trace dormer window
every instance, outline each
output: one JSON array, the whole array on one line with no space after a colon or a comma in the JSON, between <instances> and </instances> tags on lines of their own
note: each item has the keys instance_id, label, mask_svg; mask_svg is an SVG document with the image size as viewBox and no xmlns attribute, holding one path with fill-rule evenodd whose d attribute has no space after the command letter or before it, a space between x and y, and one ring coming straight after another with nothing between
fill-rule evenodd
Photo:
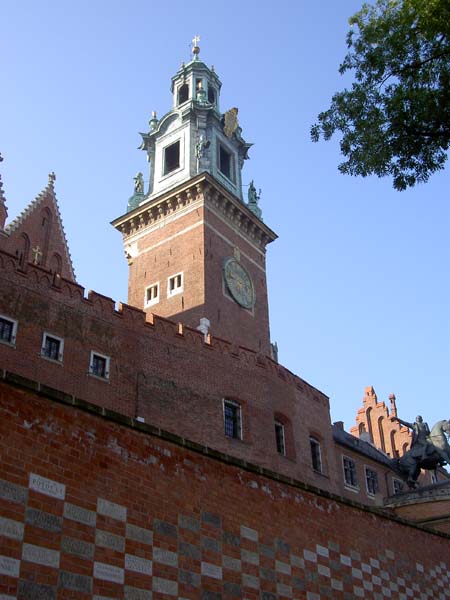
<instances>
[{"instance_id":1,"label":"dormer window","mask_svg":"<svg viewBox=\"0 0 450 600\"><path fill-rule=\"evenodd\" d=\"M180 167L180 142L179 140L174 143L168 146L164 150L164 160L163 175L166 175Z\"/></svg>"},{"instance_id":2,"label":"dormer window","mask_svg":"<svg viewBox=\"0 0 450 600\"><path fill-rule=\"evenodd\" d=\"M230 180L233 180L233 162L231 153L221 144L219 144L219 157L218 155L219 163L219 171L226 177Z\"/></svg>"},{"instance_id":3,"label":"dormer window","mask_svg":"<svg viewBox=\"0 0 450 600\"><path fill-rule=\"evenodd\" d=\"M189 97L189 88L188 84L184 84L179 88L178 93L178 104L181 104L187 101Z\"/></svg>"},{"instance_id":4,"label":"dormer window","mask_svg":"<svg viewBox=\"0 0 450 600\"><path fill-rule=\"evenodd\" d=\"M210 87L208 87L208 102L212 104L215 104L216 102L216 93L214 88Z\"/></svg>"}]
</instances>

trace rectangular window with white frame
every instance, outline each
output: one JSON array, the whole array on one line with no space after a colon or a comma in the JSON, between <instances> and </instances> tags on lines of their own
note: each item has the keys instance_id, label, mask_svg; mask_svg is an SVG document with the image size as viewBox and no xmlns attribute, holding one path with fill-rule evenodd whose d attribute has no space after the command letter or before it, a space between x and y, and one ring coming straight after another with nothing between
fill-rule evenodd
<instances>
[{"instance_id":1,"label":"rectangular window with white frame","mask_svg":"<svg viewBox=\"0 0 450 600\"><path fill-rule=\"evenodd\" d=\"M322 473L323 471L321 451L321 447L320 443L316 438L311 436L309 439L310 444L311 458L313 469L315 471L318 473Z\"/></svg>"},{"instance_id":2,"label":"rectangular window with white frame","mask_svg":"<svg viewBox=\"0 0 450 600\"><path fill-rule=\"evenodd\" d=\"M91 351L90 357L89 374L104 380L109 380L110 370L110 357L99 353L94 351Z\"/></svg>"},{"instance_id":3,"label":"rectangular window with white frame","mask_svg":"<svg viewBox=\"0 0 450 600\"><path fill-rule=\"evenodd\" d=\"M356 464L354 460L348 457L344 456L343 459L344 481L346 486L356 489L358 488L358 485L356 469Z\"/></svg>"},{"instance_id":4,"label":"rectangular window with white frame","mask_svg":"<svg viewBox=\"0 0 450 600\"><path fill-rule=\"evenodd\" d=\"M145 290L144 307L148 307L158 303L159 301L159 281L146 287Z\"/></svg>"},{"instance_id":5,"label":"rectangular window with white frame","mask_svg":"<svg viewBox=\"0 0 450 600\"><path fill-rule=\"evenodd\" d=\"M47 359L57 362L62 363L63 359L64 343L63 339L51 334L44 332L43 337L41 352L41 356Z\"/></svg>"},{"instance_id":6,"label":"rectangular window with white frame","mask_svg":"<svg viewBox=\"0 0 450 600\"><path fill-rule=\"evenodd\" d=\"M368 495L374 496L379 490L378 475L376 471L368 467L365 467L366 482L366 486Z\"/></svg>"},{"instance_id":7,"label":"rectangular window with white frame","mask_svg":"<svg viewBox=\"0 0 450 600\"><path fill-rule=\"evenodd\" d=\"M183 292L183 273L178 273L168 278L167 295L169 297L173 296L182 292Z\"/></svg>"},{"instance_id":8,"label":"rectangular window with white frame","mask_svg":"<svg viewBox=\"0 0 450 600\"><path fill-rule=\"evenodd\" d=\"M15 346L18 325L18 321L4 315L0 315L0 342L8 345Z\"/></svg>"},{"instance_id":9,"label":"rectangular window with white frame","mask_svg":"<svg viewBox=\"0 0 450 600\"><path fill-rule=\"evenodd\" d=\"M286 455L285 438L285 428L283 424L279 421L275 421L275 432L277 452L284 456Z\"/></svg>"},{"instance_id":10,"label":"rectangular window with white frame","mask_svg":"<svg viewBox=\"0 0 450 600\"><path fill-rule=\"evenodd\" d=\"M224 400L223 403L224 429L225 436L231 438L238 439L242 439L242 430L241 407L239 404L230 400Z\"/></svg>"}]
</instances>

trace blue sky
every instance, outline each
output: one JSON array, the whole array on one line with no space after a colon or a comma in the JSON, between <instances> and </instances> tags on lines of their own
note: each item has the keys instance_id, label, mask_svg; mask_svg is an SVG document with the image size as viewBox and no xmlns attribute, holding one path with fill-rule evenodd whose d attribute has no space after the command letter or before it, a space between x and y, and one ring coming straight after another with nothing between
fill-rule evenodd
<instances>
[{"instance_id":1,"label":"blue sky","mask_svg":"<svg viewBox=\"0 0 450 600\"><path fill-rule=\"evenodd\" d=\"M338 67L346 52L347 18L359 9L361 2L325 0L315 2L279 0L276 4L265 0L170 2L101 0L76 2L3 0L0 5L2 71L1 76L0 150L5 160L0 167L11 220L46 186L48 172L56 171L56 190L79 283L122 302L127 299L127 268L120 235L108 223L125 211L136 171L147 173L145 153L136 149L153 109L161 116L170 109L170 78L189 57L190 40L197 32L201 37L201 58L215 68L222 81L221 110L237 106L245 140L256 143L244 168L243 181L262 189L261 205L265 222L281 236L268 247L268 277L272 340L278 341L281 363L330 396L332 420L344 420L347 429L352 425L366 386L373 385L381 402L394 391L401 416L410 421L420 412L430 424L448 416L448 384L450 357L449 279L450 169L435 175L428 184L398 194L389 180L352 178L338 174L339 153L338 140L311 144L308 132L318 113L328 107L332 93L351 81L338 75Z\"/></svg>"}]
</instances>

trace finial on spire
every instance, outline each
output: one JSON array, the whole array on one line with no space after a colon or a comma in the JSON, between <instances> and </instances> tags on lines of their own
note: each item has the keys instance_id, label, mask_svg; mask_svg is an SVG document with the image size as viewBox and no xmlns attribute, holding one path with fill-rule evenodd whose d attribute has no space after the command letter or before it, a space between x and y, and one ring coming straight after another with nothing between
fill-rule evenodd
<instances>
[{"instance_id":1,"label":"finial on spire","mask_svg":"<svg viewBox=\"0 0 450 600\"><path fill-rule=\"evenodd\" d=\"M56 176L54 172L52 171L48 176L48 185L51 187L55 186L54 185L55 179L56 181Z\"/></svg>"},{"instance_id":2,"label":"finial on spire","mask_svg":"<svg viewBox=\"0 0 450 600\"><path fill-rule=\"evenodd\" d=\"M194 56L194 60L197 60L200 52L200 48L198 45L199 40L200 42L200 37L197 33L192 40L192 52Z\"/></svg>"}]
</instances>

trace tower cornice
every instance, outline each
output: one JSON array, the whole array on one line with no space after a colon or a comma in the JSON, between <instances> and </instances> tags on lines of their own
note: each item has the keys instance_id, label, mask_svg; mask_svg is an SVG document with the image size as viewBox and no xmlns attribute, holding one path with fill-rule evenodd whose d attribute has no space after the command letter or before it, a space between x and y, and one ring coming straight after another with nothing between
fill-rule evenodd
<instances>
[{"instance_id":1,"label":"tower cornice","mask_svg":"<svg viewBox=\"0 0 450 600\"><path fill-rule=\"evenodd\" d=\"M219 214L228 224L264 252L267 244L275 240L279 236L252 213L246 205L222 186L208 173L204 172L163 194L144 202L133 210L112 221L111 224L122 233L124 240L141 233L168 218L173 217L185 210L191 205L200 201L209 209Z\"/></svg>"}]
</instances>

